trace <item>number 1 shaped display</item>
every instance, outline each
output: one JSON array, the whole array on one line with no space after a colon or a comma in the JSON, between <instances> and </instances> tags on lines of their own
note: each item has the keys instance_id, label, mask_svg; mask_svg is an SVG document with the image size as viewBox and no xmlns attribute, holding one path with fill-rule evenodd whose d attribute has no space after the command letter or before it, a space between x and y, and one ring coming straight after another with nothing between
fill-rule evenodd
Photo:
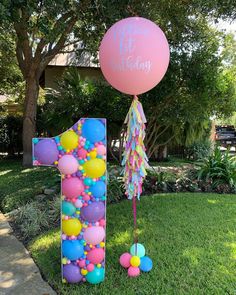
<instances>
[{"instance_id":1,"label":"number 1 shaped display","mask_svg":"<svg viewBox=\"0 0 236 295\"><path fill-rule=\"evenodd\" d=\"M104 281L105 271L105 240L106 208L106 119L99 119L83 118L65 132L53 138L33 138L33 166L54 166L58 168L61 174L61 247L62 281L70 283L77 283L86 281L92 284L96 284Z\"/></svg>"}]
</instances>

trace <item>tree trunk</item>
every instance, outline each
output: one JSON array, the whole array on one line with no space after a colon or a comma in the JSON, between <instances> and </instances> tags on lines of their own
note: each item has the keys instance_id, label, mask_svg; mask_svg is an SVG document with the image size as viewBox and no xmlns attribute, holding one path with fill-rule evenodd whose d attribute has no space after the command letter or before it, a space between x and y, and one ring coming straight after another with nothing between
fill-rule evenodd
<instances>
[{"instance_id":1,"label":"tree trunk","mask_svg":"<svg viewBox=\"0 0 236 295\"><path fill-rule=\"evenodd\" d=\"M26 79L26 85L25 96L24 107L23 128L23 166L32 166L32 139L35 135L36 127L36 118L37 102L39 91L39 82L37 78L34 75L27 78Z\"/></svg>"}]
</instances>

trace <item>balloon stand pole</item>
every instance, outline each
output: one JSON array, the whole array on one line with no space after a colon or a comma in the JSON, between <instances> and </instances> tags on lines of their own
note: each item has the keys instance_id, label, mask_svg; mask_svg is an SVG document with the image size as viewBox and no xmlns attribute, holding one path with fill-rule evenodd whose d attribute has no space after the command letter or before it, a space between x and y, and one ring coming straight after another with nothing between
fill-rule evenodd
<instances>
[{"instance_id":1,"label":"balloon stand pole","mask_svg":"<svg viewBox=\"0 0 236 295\"><path fill-rule=\"evenodd\" d=\"M146 170L148 167L148 159L145 150L144 142L145 134L145 126L146 120L142 106L136 95L134 98L124 123L127 124L127 128L124 153L123 155L122 166L124 166L123 177L125 185L127 198L133 201L132 202L134 224L133 237L134 243L130 249L130 253L123 253L120 258L120 263L123 267L128 268L128 276L135 277L139 275L141 270L148 273L152 268L152 260L147 256L145 256L145 249L143 245L138 243L137 213L136 202L138 198L139 201L142 190L143 181L147 173Z\"/></svg>"}]
</instances>

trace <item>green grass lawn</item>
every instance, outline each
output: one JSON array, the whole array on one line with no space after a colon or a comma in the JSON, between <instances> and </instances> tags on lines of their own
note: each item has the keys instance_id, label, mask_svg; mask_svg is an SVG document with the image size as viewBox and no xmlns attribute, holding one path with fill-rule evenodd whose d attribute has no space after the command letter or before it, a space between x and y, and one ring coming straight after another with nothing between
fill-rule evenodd
<instances>
[{"instance_id":1,"label":"green grass lawn","mask_svg":"<svg viewBox=\"0 0 236 295\"><path fill-rule=\"evenodd\" d=\"M118 263L119 255L128 250L132 243L132 213L130 201L123 201L118 204L107 206L107 231L106 276L105 282L95 286L87 284L79 285L69 285L61 283L60 274L60 246L59 229L44 234L32 242L29 247L32 255L40 268L45 279L61 294L74 295L78 294L101 295L126 295L188 294L236 294L236 195L198 194L187 193L183 194L162 194L142 198L138 206L139 242L145 245L147 253L153 260L154 268L150 273L143 273L137 278L127 278L127 272Z\"/></svg>"},{"instance_id":2,"label":"green grass lawn","mask_svg":"<svg viewBox=\"0 0 236 295\"><path fill-rule=\"evenodd\" d=\"M42 187L45 186L49 187L54 185L58 178L59 182L60 181L57 170L51 167L43 167L27 168L23 168L20 161L12 160L0 160L0 209L4 212L8 212L12 210L21 206L30 201L38 194L42 192Z\"/></svg>"}]
</instances>

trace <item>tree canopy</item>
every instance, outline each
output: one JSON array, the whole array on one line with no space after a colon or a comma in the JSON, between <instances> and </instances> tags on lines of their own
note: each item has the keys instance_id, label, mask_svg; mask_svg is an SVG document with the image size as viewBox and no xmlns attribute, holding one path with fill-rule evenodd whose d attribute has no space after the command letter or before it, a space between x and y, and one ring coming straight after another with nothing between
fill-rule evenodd
<instances>
[{"instance_id":1,"label":"tree canopy","mask_svg":"<svg viewBox=\"0 0 236 295\"><path fill-rule=\"evenodd\" d=\"M0 21L1 27L5 27L14 32L14 36L17 60L26 84L24 107L23 140L25 163L29 164L31 160L31 140L35 133L37 100L39 92L39 79L45 68L55 55L68 49L68 45L81 43L76 53L80 56L82 51L87 50L96 55L100 41L105 31L116 21L124 17L137 15L146 17L159 24L167 36L171 50L171 63L166 76L160 84L150 93L143 95L143 100L151 114L159 114L154 121L159 126L159 130L171 129L175 126L183 126L185 122L196 123L202 121L212 113L221 114L227 110L230 111L234 104L233 100L234 90L230 71L226 72L222 69L222 57L219 53L219 46L221 46L221 36L214 30L209 27L208 21L217 21L221 18L234 20L236 16L236 8L233 0L206 0L186 0L182 1L168 0L155 1L107 0L92 1L88 0L77 1L73 0L60 0L56 1L46 0L39 1L25 0L3 0L0 4Z\"/></svg>"}]
</instances>

